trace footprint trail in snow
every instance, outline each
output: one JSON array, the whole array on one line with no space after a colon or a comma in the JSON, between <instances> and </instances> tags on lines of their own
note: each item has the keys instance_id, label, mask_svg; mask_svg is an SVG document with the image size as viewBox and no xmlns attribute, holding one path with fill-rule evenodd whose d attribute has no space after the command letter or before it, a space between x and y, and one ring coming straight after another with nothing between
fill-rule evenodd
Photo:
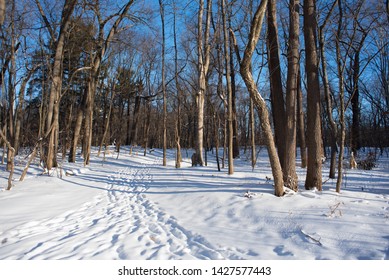
<instances>
[{"instance_id":1,"label":"footprint trail in snow","mask_svg":"<svg viewBox=\"0 0 389 280\"><path fill-rule=\"evenodd\" d=\"M66 212L56 217L38 221L31 221L6 232L0 233L1 242L0 259L165 259L228 259L238 253L223 249L216 249L202 237L179 225L177 220L163 211L155 204L147 198L145 193L152 179L152 165L142 165L135 168L126 168L109 177L106 191L78 209Z\"/></svg>"}]
</instances>

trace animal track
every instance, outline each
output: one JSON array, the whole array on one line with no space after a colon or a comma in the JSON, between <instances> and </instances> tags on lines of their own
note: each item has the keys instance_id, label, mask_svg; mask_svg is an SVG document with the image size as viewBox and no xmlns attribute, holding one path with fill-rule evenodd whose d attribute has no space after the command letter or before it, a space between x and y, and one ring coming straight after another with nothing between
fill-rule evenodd
<instances>
[{"instance_id":1,"label":"animal track","mask_svg":"<svg viewBox=\"0 0 389 280\"><path fill-rule=\"evenodd\" d=\"M223 259L235 254L229 249L216 249L201 236L195 234L179 225L175 218L170 216L149 200L145 194L152 179L152 166L143 165L135 168L126 168L108 177L106 192L79 208L50 219L29 222L10 231L1 233L0 238L2 242L2 259L38 259L42 258L53 259L194 259Z\"/></svg>"}]
</instances>

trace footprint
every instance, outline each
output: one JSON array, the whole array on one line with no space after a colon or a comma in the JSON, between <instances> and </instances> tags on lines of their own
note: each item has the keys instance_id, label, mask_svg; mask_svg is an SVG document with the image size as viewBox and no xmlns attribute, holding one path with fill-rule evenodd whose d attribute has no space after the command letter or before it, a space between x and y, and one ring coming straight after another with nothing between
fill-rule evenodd
<instances>
[{"instance_id":1,"label":"footprint","mask_svg":"<svg viewBox=\"0 0 389 280\"><path fill-rule=\"evenodd\" d=\"M285 248L284 245L278 245L280 246L276 246L273 250L278 256L292 256L295 255L291 252L286 250L285 252Z\"/></svg>"}]
</instances>

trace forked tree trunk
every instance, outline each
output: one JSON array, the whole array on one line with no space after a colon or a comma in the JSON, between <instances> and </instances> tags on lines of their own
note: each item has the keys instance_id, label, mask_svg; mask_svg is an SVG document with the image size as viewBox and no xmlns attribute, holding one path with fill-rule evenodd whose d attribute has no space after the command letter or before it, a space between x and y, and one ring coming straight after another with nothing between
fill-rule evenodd
<instances>
[{"instance_id":1,"label":"forked tree trunk","mask_svg":"<svg viewBox=\"0 0 389 280\"><path fill-rule=\"evenodd\" d=\"M35 0L36 3L43 19L46 22L48 30L52 38L51 39L56 42L56 46L51 74L51 83L47 113L46 124L46 131L49 135L45 155L42 157L44 158L47 170L50 171L52 167L56 167L57 165L56 157L58 148L58 135L59 129L58 125L59 113L59 106L62 87L62 69L64 48L65 38L72 14L78 1L76 0L66 0L63 7L58 38L56 38L52 28L48 23L45 13L40 4L39 0Z\"/></svg>"},{"instance_id":2,"label":"forked tree trunk","mask_svg":"<svg viewBox=\"0 0 389 280\"><path fill-rule=\"evenodd\" d=\"M56 41L56 46L53 65L52 66L52 76L46 122L46 133L49 133L47 147L47 150L45 155L46 167L49 172L52 167L56 167L57 165L56 157L58 148L58 136L59 128L58 126L60 97L62 89L62 69L64 48L65 38L72 14L78 1L76 0L66 0L63 9L61 19L59 35ZM51 26L47 26L47 27L53 37ZM46 19L43 11L41 11L43 19ZM37 0L35 0L39 7L41 3Z\"/></svg>"},{"instance_id":3,"label":"forked tree trunk","mask_svg":"<svg viewBox=\"0 0 389 280\"><path fill-rule=\"evenodd\" d=\"M267 5L268 0L261 0L260 4L256 11L251 24L249 36L242 61L240 65L240 72L252 99L257 110L261 121L261 125L265 138L274 181L275 196L284 196L283 176L281 166L277 152L270 122L269 113L264 99L259 92L252 74L251 71L251 60L259 38ZM236 44L236 40L234 40L235 46Z\"/></svg>"},{"instance_id":4,"label":"forked tree trunk","mask_svg":"<svg viewBox=\"0 0 389 280\"><path fill-rule=\"evenodd\" d=\"M100 17L100 12L101 12L97 6L95 12L99 14L98 46L97 47L98 51L96 51L92 59L91 68L90 79L88 82L88 95L86 101L85 121L84 150L83 148L84 156L84 164L89 165L91 151L93 122L93 113L94 101L96 93L99 74L101 69L101 63L109 46L112 41L112 39L120 30L120 24L127 15L130 8L133 4L135 0L128 0L120 10L116 17L115 21L111 21L105 20ZM118 150L120 147L121 138L119 139ZM113 23L110 28L105 25ZM109 34L104 33L107 29Z\"/></svg>"}]
</instances>

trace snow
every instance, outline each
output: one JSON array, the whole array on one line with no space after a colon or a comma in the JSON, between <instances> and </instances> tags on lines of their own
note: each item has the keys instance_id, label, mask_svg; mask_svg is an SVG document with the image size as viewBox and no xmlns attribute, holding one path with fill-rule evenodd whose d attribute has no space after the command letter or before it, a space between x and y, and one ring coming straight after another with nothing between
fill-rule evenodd
<instances>
[{"instance_id":1,"label":"snow","mask_svg":"<svg viewBox=\"0 0 389 280\"><path fill-rule=\"evenodd\" d=\"M343 189L340 194L335 192L336 179L326 181L321 192L304 190L305 169L298 168L300 191L289 192L282 198L273 195L270 166L265 150L261 151L256 168L252 170L248 155L235 160L235 173L228 176L226 168L218 173L214 154L209 153L207 167L191 167L190 158L192 151L183 150L185 158L180 169L174 167L174 150L169 150L167 166L162 166L162 150L155 149L143 157L143 151L134 149L131 156L129 147L123 147L118 158L116 153L98 157L93 153L90 166L84 167L80 158L76 164L62 163L62 170L54 170L49 177L36 164L29 169L28 175L22 183L18 181L26 160L23 156L17 159L14 186L11 191L6 191L8 174L3 165L0 175L0 260L65 260L94 259L113 260L315 260L321 259L338 260L389 260L389 160L386 155L379 157L377 167L372 170L345 169ZM327 180L328 167L326 162L323 172L323 181Z\"/></svg>"}]
</instances>

